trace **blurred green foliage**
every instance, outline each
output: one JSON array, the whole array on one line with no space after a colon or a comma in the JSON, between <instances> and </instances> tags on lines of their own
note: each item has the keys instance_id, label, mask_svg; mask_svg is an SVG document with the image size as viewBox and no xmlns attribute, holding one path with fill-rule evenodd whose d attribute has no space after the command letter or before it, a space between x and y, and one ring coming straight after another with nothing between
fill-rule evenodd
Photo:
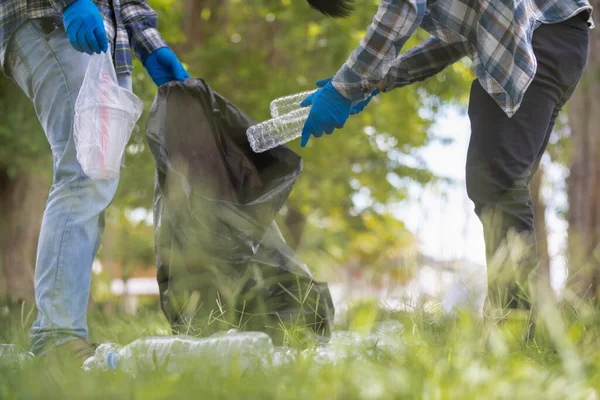
<instances>
[{"instance_id":1,"label":"blurred green foliage","mask_svg":"<svg viewBox=\"0 0 600 400\"><path fill-rule=\"evenodd\" d=\"M0 171L12 178L16 176L18 171L36 169L45 164L49 166L49 173L51 173L52 159L44 133L36 117L33 105L18 87L11 81L0 75Z\"/></svg>"}]
</instances>

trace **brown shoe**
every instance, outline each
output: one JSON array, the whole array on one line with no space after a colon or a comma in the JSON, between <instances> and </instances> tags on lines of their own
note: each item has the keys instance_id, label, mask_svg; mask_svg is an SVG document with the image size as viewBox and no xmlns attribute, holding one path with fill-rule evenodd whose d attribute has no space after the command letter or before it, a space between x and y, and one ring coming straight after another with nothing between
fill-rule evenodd
<instances>
[{"instance_id":1,"label":"brown shoe","mask_svg":"<svg viewBox=\"0 0 600 400\"><path fill-rule=\"evenodd\" d=\"M42 359L54 358L69 359L82 363L90 357L92 357L95 353L95 348L83 339L74 339L55 347L42 356Z\"/></svg>"}]
</instances>

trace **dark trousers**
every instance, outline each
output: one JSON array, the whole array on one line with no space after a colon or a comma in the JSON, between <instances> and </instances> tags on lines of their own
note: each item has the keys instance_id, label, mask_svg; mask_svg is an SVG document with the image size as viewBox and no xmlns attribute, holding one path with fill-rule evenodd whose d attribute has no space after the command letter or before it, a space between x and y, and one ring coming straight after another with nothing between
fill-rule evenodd
<instances>
[{"instance_id":1,"label":"dark trousers","mask_svg":"<svg viewBox=\"0 0 600 400\"><path fill-rule=\"evenodd\" d=\"M471 124L471 136L466 165L466 180L468 195L475 205L475 210L484 225L489 285L488 303L494 299L493 305L511 308L529 308L531 296L530 286L538 261L535 239L534 217L529 185L547 145L557 117L562 108L569 99L582 76L588 57L589 36L586 12L562 23L541 26L533 34L533 47L538 63L536 76L526 93L521 107L513 117L509 118L485 91L477 80L473 83L470 96L469 113ZM510 239L516 240L520 244L514 244Z\"/></svg>"}]
</instances>

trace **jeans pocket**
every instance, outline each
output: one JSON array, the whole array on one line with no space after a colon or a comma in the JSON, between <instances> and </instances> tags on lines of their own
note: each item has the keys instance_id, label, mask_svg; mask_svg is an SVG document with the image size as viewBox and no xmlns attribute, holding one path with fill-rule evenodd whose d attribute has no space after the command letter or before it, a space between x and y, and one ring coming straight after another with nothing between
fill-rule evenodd
<instances>
[{"instance_id":1,"label":"jeans pocket","mask_svg":"<svg viewBox=\"0 0 600 400\"><path fill-rule=\"evenodd\" d=\"M58 18L47 17L30 20L32 27L47 41L51 40L55 36L59 34L64 34L64 29L62 23Z\"/></svg>"}]
</instances>

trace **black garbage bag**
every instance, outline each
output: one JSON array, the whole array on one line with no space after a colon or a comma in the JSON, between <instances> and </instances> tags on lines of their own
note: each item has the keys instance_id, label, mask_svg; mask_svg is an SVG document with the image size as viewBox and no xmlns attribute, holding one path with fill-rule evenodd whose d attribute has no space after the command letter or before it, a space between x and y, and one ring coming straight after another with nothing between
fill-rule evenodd
<instances>
[{"instance_id":1,"label":"black garbage bag","mask_svg":"<svg viewBox=\"0 0 600 400\"><path fill-rule=\"evenodd\" d=\"M287 199L302 169L301 158L284 146L259 154L253 153L247 141L246 129L256 123L235 106L213 91L202 79L188 79L185 83L173 82L159 88L147 124L147 139L156 161L154 213L157 272L162 308L174 332L202 336L226 329L258 330L268 333L277 345L289 338L307 338L329 339L335 310L326 283L316 282L307 268L285 242L274 221L277 214Z\"/></svg>"}]
</instances>

